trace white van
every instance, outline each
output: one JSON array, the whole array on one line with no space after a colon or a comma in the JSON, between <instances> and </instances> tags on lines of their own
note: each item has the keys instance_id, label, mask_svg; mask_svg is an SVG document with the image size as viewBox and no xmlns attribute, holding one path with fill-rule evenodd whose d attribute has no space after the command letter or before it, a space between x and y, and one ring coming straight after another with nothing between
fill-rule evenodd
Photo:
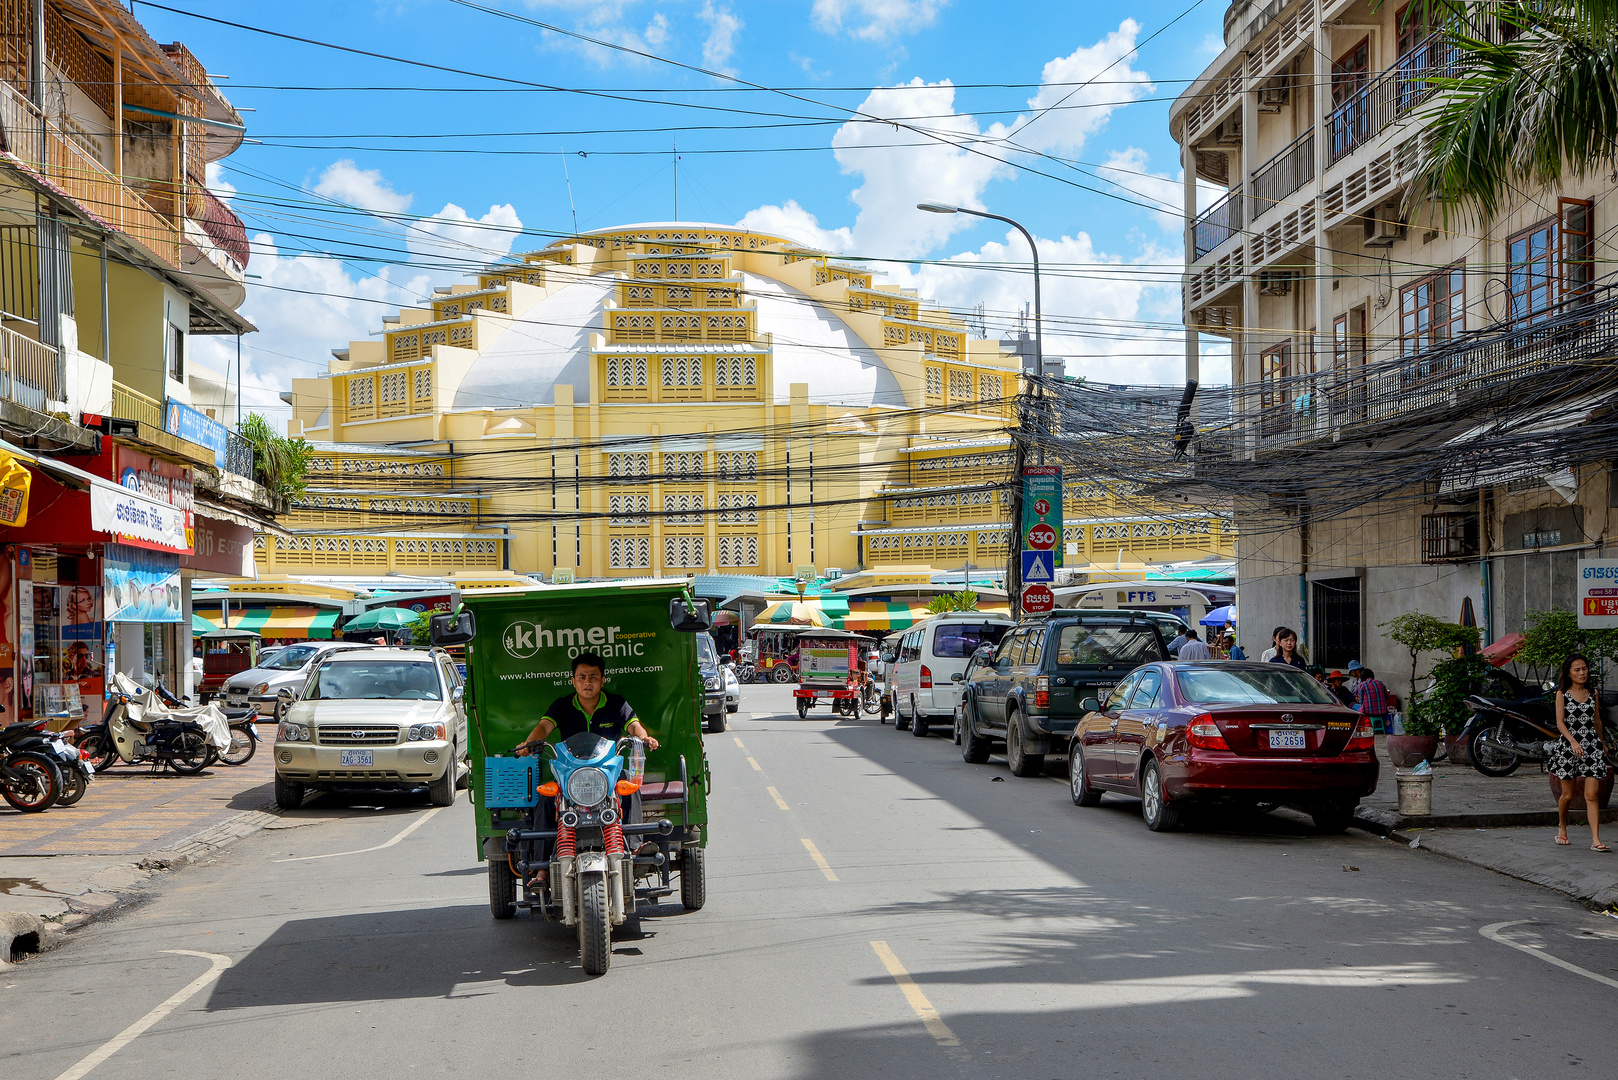
<instances>
[{"instance_id":1,"label":"white van","mask_svg":"<svg viewBox=\"0 0 1618 1080\"><path fill-rule=\"evenodd\" d=\"M918 737L926 735L930 722L952 722L959 697L959 687L951 679L965 671L969 658L982 646L994 646L1014 624L1008 617L974 612L950 612L937 615L903 635L888 669L886 712L893 712L896 730L910 729Z\"/></svg>"}]
</instances>

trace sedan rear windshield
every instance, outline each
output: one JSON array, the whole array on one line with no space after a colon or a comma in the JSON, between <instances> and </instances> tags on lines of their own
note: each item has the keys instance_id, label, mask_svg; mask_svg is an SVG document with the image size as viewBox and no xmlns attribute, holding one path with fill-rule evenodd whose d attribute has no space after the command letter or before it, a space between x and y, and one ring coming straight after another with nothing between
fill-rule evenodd
<instances>
[{"instance_id":1,"label":"sedan rear windshield","mask_svg":"<svg viewBox=\"0 0 1618 1080\"><path fill-rule=\"evenodd\" d=\"M433 664L420 661L347 661L328 664L320 669L313 678L307 698L312 699L442 700L439 683Z\"/></svg>"},{"instance_id":2,"label":"sedan rear windshield","mask_svg":"<svg viewBox=\"0 0 1618 1080\"><path fill-rule=\"evenodd\" d=\"M1006 624L972 624L946 623L937 627L932 654L941 658L966 658L974 654L979 647L996 645L1009 628Z\"/></svg>"},{"instance_id":3,"label":"sedan rear windshield","mask_svg":"<svg viewBox=\"0 0 1618 1080\"><path fill-rule=\"evenodd\" d=\"M1327 689L1303 672L1278 664L1271 670L1248 668L1181 668L1176 673L1182 697L1192 704L1340 704Z\"/></svg>"},{"instance_id":4,"label":"sedan rear windshield","mask_svg":"<svg viewBox=\"0 0 1618 1080\"><path fill-rule=\"evenodd\" d=\"M320 650L313 646L287 646L277 651L273 658L261 662L260 667L266 670L295 670L300 668Z\"/></svg>"},{"instance_id":5,"label":"sedan rear windshield","mask_svg":"<svg viewBox=\"0 0 1618 1080\"><path fill-rule=\"evenodd\" d=\"M1057 639L1056 662L1057 666L1083 666L1124 664L1135 665L1167 659L1155 629L1148 624L1082 625L1062 626Z\"/></svg>"}]
</instances>

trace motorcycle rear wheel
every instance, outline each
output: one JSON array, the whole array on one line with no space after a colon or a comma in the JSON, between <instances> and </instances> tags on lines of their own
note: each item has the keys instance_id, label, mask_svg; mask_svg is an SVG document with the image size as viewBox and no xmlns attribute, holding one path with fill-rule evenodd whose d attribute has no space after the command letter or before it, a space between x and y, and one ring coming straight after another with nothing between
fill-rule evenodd
<instances>
[{"instance_id":1,"label":"motorcycle rear wheel","mask_svg":"<svg viewBox=\"0 0 1618 1080\"><path fill-rule=\"evenodd\" d=\"M184 775L195 775L201 772L214 762L216 754L204 735L198 731L184 731L176 736L171 747L169 761L175 772Z\"/></svg>"},{"instance_id":2,"label":"motorcycle rear wheel","mask_svg":"<svg viewBox=\"0 0 1618 1080\"><path fill-rule=\"evenodd\" d=\"M228 750L218 754L218 759L225 765L236 766L244 764L255 755L258 741L240 725L230 726L231 744Z\"/></svg>"},{"instance_id":3,"label":"motorcycle rear wheel","mask_svg":"<svg viewBox=\"0 0 1618 1080\"><path fill-rule=\"evenodd\" d=\"M1523 761L1519 755L1504 748L1498 742L1504 735L1504 723L1487 727L1480 727L1473 735L1467 746L1474 768L1482 774L1492 777L1505 777L1516 771Z\"/></svg>"},{"instance_id":4,"label":"motorcycle rear wheel","mask_svg":"<svg viewBox=\"0 0 1618 1080\"><path fill-rule=\"evenodd\" d=\"M110 739L104 731L93 731L80 737L77 744L77 749L90 751L89 763L98 773L117 763L117 756Z\"/></svg>"},{"instance_id":5,"label":"motorcycle rear wheel","mask_svg":"<svg viewBox=\"0 0 1618 1080\"><path fill-rule=\"evenodd\" d=\"M581 964L587 975L598 976L605 974L610 967L611 955L611 932L606 875L602 871L581 875L580 890L580 934Z\"/></svg>"},{"instance_id":6,"label":"motorcycle rear wheel","mask_svg":"<svg viewBox=\"0 0 1618 1080\"><path fill-rule=\"evenodd\" d=\"M13 779L0 783L0 795L14 808L23 813L43 812L56 802L61 790L61 775L54 763L32 754L21 754L13 757L8 764L14 775Z\"/></svg>"}]
</instances>

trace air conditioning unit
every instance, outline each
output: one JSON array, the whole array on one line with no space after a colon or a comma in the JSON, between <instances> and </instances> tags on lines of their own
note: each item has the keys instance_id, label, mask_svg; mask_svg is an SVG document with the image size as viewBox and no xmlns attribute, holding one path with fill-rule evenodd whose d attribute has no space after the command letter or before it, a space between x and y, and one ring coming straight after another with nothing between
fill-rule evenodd
<instances>
[{"instance_id":1,"label":"air conditioning unit","mask_svg":"<svg viewBox=\"0 0 1618 1080\"><path fill-rule=\"evenodd\" d=\"M1283 296L1290 295L1295 275L1290 271L1262 271L1259 276L1259 284L1258 291L1260 295L1275 296Z\"/></svg>"},{"instance_id":2,"label":"air conditioning unit","mask_svg":"<svg viewBox=\"0 0 1618 1080\"><path fill-rule=\"evenodd\" d=\"M1363 243L1365 247L1389 247L1405 237L1406 227L1401 218L1396 204L1384 204L1367 214L1363 221L1364 233Z\"/></svg>"},{"instance_id":3,"label":"air conditioning unit","mask_svg":"<svg viewBox=\"0 0 1618 1080\"><path fill-rule=\"evenodd\" d=\"M1220 125L1215 136L1215 142L1219 145L1240 145L1242 141L1242 126L1239 116L1232 116Z\"/></svg>"},{"instance_id":4,"label":"air conditioning unit","mask_svg":"<svg viewBox=\"0 0 1618 1080\"><path fill-rule=\"evenodd\" d=\"M1272 113L1280 111L1289 101L1290 87L1284 83L1280 83L1264 87L1259 90L1258 105L1259 111Z\"/></svg>"}]
</instances>

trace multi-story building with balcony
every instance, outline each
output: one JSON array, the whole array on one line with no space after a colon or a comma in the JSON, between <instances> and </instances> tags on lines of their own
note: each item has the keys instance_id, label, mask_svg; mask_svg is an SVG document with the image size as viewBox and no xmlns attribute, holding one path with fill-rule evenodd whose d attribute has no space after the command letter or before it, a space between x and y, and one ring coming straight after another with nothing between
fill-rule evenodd
<instances>
[{"instance_id":1,"label":"multi-story building with balcony","mask_svg":"<svg viewBox=\"0 0 1618 1080\"><path fill-rule=\"evenodd\" d=\"M19 603L0 605L0 670L26 713L36 687L92 699L105 687L105 662L128 674L160 676L171 686L185 686L190 675L189 583L193 574L251 574L253 532L272 521L275 499L256 483L252 447L216 419L191 408L191 340L198 334L241 335L254 327L239 314L249 253L244 224L204 186L206 165L231 153L243 141L243 121L184 44L158 44L124 5L108 0L0 0L0 432L4 452L28 469L27 522L0 524L0 585L23 584Z\"/></svg>"},{"instance_id":2,"label":"multi-story building with balcony","mask_svg":"<svg viewBox=\"0 0 1618 1080\"><path fill-rule=\"evenodd\" d=\"M903 290L875 282L870 271L777 237L715 225L679 223L614 228L570 238L497 266L385 321L375 338L337 350L325 378L294 380L292 425L317 443L317 470L307 498L285 519L292 535L260 537L264 563L277 571L339 573L349 568L438 574L496 568L601 578L697 573L786 576L808 566L850 568L887 564L1004 566L1007 524L1000 494L1012 475L1009 442L1021 380L1018 355L969 334L964 322ZM1130 550L1188 559L1211 553L1197 530L1177 532L1167 519L1128 522Z\"/></svg>"},{"instance_id":3,"label":"multi-story building with balcony","mask_svg":"<svg viewBox=\"0 0 1618 1080\"><path fill-rule=\"evenodd\" d=\"M1428 7L1357 0L1235 0L1224 16L1225 49L1172 106L1170 128L1182 151L1187 212L1184 299L1188 377L1196 377L1199 334L1229 340L1235 419L1200 439L1195 475L1248 486L1236 502L1243 645L1256 653L1277 623L1300 628L1316 661L1335 667L1356 659L1395 673L1409 663L1377 630L1391 616L1416 608L1453 620L1469 599L1488 638L1519 628L1525 611L1569 602L1575 559L1596 552L1611 522L1606 453L1578 455L1575 438L1525 439L1523 452L1502 451L1486 438L1502 431L1571 431L1605 405L1591 388L1601 371L1580 360L1611 356L1618 341L1618 317L1594 270L1612 260L1611 177L1570 178L1565 190L1520 189L1493 218L1410 195L1411 181L1431 139L1425 118L1459 57L1422 14ZM1376 495L1365 506L1321 513L1312 504L1343 505L1335 493L1358 486ZM1477 34L1511 33L1493 19L1490 4L1473 4L1468 13ZM1197 206L1197 179L1226 189L1211 205ZM1492 448L1468 459L1468 442Z\"/></svg>"}]
</instances>

